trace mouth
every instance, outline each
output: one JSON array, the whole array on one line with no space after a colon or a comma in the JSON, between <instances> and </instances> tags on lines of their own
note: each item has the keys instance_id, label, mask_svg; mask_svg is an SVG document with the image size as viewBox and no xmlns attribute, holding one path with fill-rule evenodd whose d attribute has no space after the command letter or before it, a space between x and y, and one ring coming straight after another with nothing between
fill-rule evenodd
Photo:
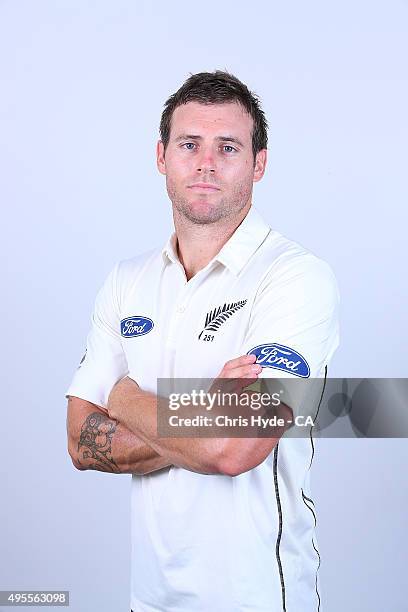
<instances>
[{"instance_id":1,"label":"mouth","mask_svg":"<svg viewBox=\"0 0 408 612\"><path fill-rule=\"evenodd\" d=\"M189 189L191 189L203 192L210 192L219 191L220 189L217 185L208 183L200 182L196 183L188 186Z\"/></svg>"}]
</instances>

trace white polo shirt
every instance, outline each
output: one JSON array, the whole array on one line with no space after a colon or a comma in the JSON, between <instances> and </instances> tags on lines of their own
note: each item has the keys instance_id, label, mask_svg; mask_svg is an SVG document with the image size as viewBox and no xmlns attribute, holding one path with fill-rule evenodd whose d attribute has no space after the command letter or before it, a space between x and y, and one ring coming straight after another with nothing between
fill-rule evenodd
<instances>
[{"instance_id":1,"label":"white polo shirt","mask_svg":"<svg viewBox=\"0 0 408 612\"><path fill-rule=\"evenodd\" d=\"M228 360L254 350L263 366L261 377L322 377L338 343L338 290L329 265L270 228L253 207L218 255L188 282L177 256L174 234L164 248L116 264L98 295L87 341L87 353L67 392L105 408L111 387L128 373L144 390L157 392L157 378L214 378ZM175 466L143 476L132 475L132 541L131 606L134 612L300 612L317 611L320 597L317 571L320 562L315 533L315 513L309 485L309 471L314 451L311 438L283 438L261 465L238 476L202 475Z\"/></svg>"}]
</instances>

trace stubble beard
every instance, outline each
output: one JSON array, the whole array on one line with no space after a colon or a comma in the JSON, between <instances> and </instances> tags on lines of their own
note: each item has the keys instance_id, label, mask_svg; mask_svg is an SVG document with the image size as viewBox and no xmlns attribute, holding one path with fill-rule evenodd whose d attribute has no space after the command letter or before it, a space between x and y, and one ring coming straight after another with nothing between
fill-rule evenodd
<instances>
[{"instance_id":1,"label":"stubble beard","mask_svg":"<svg viewBox=\"0 0 408 612\"><path fill-rule=\"evenodd\" d=\"M174 210L184 219L195 225L206 225L213 224L237 215L244 209L251 197L252 191L252 183L241 183L237 185L228 197L223 196L217 201L212 200L211 197L204 196L199 205L194 206L193 201L194 197L188 198L182 195L167 176L167 189L168 195L173 205ZM194 200L197 201L200 197L196 197Z\"/></svg>"}]
</instances>

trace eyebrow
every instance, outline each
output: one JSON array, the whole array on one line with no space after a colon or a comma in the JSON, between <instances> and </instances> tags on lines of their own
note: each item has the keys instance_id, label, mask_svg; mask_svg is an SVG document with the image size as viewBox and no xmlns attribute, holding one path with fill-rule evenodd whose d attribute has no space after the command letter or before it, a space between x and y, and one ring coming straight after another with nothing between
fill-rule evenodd
<instances>
[{"instance_id":1,"label":"eyebrow","mask_svg":"<svg viewBox=\"0 0 408 612\"><path fill-rule=\"evenodd\" d=\"M216 137L216 140L220 142L231 142L236 144L242 147L244 146L242 142L237 138L232 136L218 136L220 137ZM182 134L176 138L174 142L179 142L183 140L203 140L202 136L198 135L190 134Z\"/></svg>"}]
</instances>

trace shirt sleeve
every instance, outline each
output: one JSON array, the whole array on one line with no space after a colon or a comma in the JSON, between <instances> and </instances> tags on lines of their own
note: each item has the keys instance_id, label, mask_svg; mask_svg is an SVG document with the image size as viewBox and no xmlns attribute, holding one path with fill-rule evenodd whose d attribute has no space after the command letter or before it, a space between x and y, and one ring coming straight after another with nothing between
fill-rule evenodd
<instances>
[{"instance_id":1,"label":"shirt sleeve","mask_svg":"<svg viewBox=\"0 0 408 612\"><path fill-rule=\"evenodd\" d=\"M324 376L331 358L339 343L338 315L339 311L339 293L334 275L327 263L310 254L296 256L290 262L283 262L272 269L259 289L254 303L244 344L245 352L255 354L262 369L260 376L261 388L271 394L283 390L282 401L291 407L294 415L305 414L304 401L308 401L306 412L313 414L312 406L322 387L321 381L314 380Z\"/></svg>"},{"instance_id":2,"label":"shirt sleeve","mask_svg":"<svg viewBox=\"0 0 408 612\"><path fill-rule=\"evenodd\" d=\"M122 347L120 331L120 313L116 286L119 263L114 268L105 281L96 298L95 305L91 321L91 328L87 338L85 355L75 373L71 384L66 392L66 396L75 396L93 403L105 409L107 405L109 394L115 383L128 374L128 367L127 360Z\"/></svg>"}]
</instances>

